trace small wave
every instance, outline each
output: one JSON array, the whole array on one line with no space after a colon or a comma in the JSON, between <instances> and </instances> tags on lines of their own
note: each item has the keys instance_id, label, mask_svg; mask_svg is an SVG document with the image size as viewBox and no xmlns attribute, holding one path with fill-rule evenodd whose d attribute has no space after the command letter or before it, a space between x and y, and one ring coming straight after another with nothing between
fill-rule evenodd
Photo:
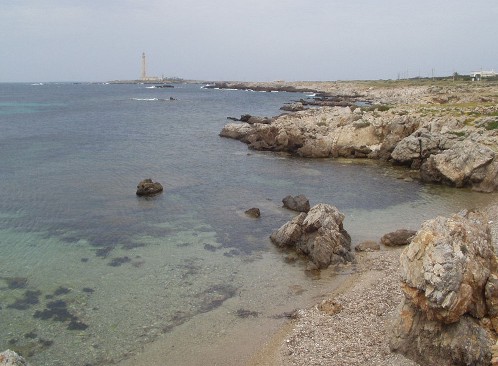
<instances>
[{"instance_id":1,"label":"small wave","mask_svg":"<svg viewBox=\"0 0 498 366\"><path fill-rule=\"evenodd\" d=\"M154 89L157 87L153 86L148 86L145 88L150 89Z\"/></svg>"},{"instance_id":2,"label":"small wave","mask_svg":"<svg viewBox=\"0 0 498 366\"><path fill-rule=\"evenodd\" d=\"M42 83L33 83L30 85L35 86L40 86L45 84Z\"/></svg>"},{"instance_id":3,"label":"small wave","mask_svg":"<svg viewBox=\"0 0 498 366\"><path fill-rule=\"evenodd\" d=\"M311 93L313 94L308 94L305 96L310 97L315 97L316 95L316 93Z\"/></svg>"},{"instance_id":4,"label":"small wave","mask_svg":"<svg viewBox=\"0 0 498 366\"><path fill-rule=\"evenodd\" d=\"M131 98L132 100L141 101L157 101L160 99L156 98Z\"/></svg>"}]
</instances>

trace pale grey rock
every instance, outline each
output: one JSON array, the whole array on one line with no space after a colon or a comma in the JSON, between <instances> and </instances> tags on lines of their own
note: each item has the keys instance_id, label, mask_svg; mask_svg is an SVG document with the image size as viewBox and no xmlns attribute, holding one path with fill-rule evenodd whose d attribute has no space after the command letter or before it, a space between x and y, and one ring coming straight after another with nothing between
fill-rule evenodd
<instances>
[{"instance_id":1,"label":"pale grey rock","mask_svg":"<svg viewBox=\"0 0 498 366\"><path fill-rule=\"evenodd\" d=\"M491 149L478 143L466 140L456 144L450 149L443 151L442 153L430 156L421 168L421 176L424 181L436 182L449 184L456 187L473 186L478 187L480 183L486 181L488 186L494 186L498 185L496 181L496 167L494 164L488 167L495 159L496 153Z\"/></svg>"},{"instance_id":2,"label":"pale grey rock","mask_svg":"<svg viewBox=\"0 0 498 366\"><path fill-rule=\"evenodd\" d=\"M422 364L433 365L488 365L491 359L492 347L496 342L498 327L498 265L493 246L487 216L479 212L465 210L448 218L440 217L425 222L400 257L401 287L405 297L400 315L394 328L394 334L391 340L391 348Z\"/></svg>"},{"instance_id":3,"label":"pale grey rock","mask_svg":"<svg viewBox=\"0 0 498 366\"><path fill-rule=\"evenodd\" d=\"M318 268L325 268L332 264L351 262L353 258L351 251L351 238L343 226L344 215L338 211L335 207L325 204L319 204L312 207L307 214L302 213L273 233L270 238L275 245L282 247L288 247L293 249L308 256L313 264Z\"/></svg>"},{"instance_id":4,"label":"pale grey rock","mask_svg":"<svg viewBox=\"0 0 498 366\"><path fill-rule=\"evenodd\" d=\"M29 365L26 360L15 352L11 350L7 350L5 351L0 353L0 366L29 366Z\"/></svg>"}]
</instances>

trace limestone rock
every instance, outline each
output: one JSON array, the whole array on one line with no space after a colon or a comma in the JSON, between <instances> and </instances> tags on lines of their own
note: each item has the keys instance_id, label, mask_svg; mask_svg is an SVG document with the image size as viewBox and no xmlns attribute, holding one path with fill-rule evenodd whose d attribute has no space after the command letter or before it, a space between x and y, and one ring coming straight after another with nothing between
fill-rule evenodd
<instances>
[{"instance_id":1,"label":"limestone rock","mask_svg":"<svg viewBox=\"0 0 498 366\"><path fill-rule=\"evenodd\" d=\"M353 260L353 256L350 250L351 238L343 226L344 215L338 211L335 207L325 204L319 204L312 207L308 213L302 213L273 233L270 238L275 245L282 247L287 247L295 249L297 253L302 253L308 256L314 265L318 268L325 268L332 264L349 262Z\"/></svg>"},{"instance_id":2,"label":"limestone rock","mask_svg":"<svg viewBox=\"0 0 498 366\"><path fill-rule=\"evenodd\" d=\"M17 354L16 352L10 350L6 350L6 351L0 353L0 366L29 366L29 365L25 359Z\"/></svg>"},{"instance_id":3,"label":"limestone rock","mask_svg":"<svg viewBox=\"0 0 498 366\"><path fill-rule=\"evenodd\" d=\"M137 188L136 195L141 196L148 196L155 195L162 192L163 188L161 184L157 182L153 182L152 179L143 179L137 186Z\"/></svg>"},{"instance_id":4,"label":"limestone rock","mask_svg":"<svg viewBox=\"0 0 498 366\"><path fill-rule=\"evenodd\" d=\"M446 324L427 319L425 315L407 301L402 305L401 314L389 343L392 351L400 353L421 365L436 366L450 366L465 365L486 366L490 365L492 354L491 350L495 342L494 337L476 321L470 317L462 317L460 321L452 324Z\"/></svg>"},{"instance_id":5,"label":"limestone rock","mask_svg":"<svg viewBox=\"0 0 498 366\"><path fill-rule=\"evenodd\" d=\"M400 257L401 285L405 298L400 316L395 327L394 336L391 341L391 348L422 364L435 365L488 365L491 360L491 347L496 343L498 324L498 263L494 251L487 216L478 212L465 210L448 218L440 217L425 222Z\"/></svg>"},{"instance_id":6,"label":"limestone rock","mask_svg":"<svg viewBox=\"0 0 498 366\"><path fill-rule=\"evenodd\" d=\"M292 196L288 195L282 200L284 207L285 207L291 210L301 212L308 212L310 209L310 205L309 200L306 196L302 195Z\"/></svg>"},{"instance_id":7,"label":"limestone rock","mask_svg":"<svg viewBox=\"0 0 498 366\"><path fill-rule=\"evenodd\" d=\"M384 235L381 239L381 244L388 246L399 246L408 245L417 232L413 230L401 229L394 232L388 233Z\"/></svg>"},{"instance_id":8,"label":"limestone rock","mask_svg":"<svg viewBox=\"0 0 498 366\"><path fill-rule=\"evenodd\" d=\"M457 187L472 186L479 187L480 183L485 181L486 185L494 187L498 186L497 174L498 170L495 159L496 154L492 149L477 143L465 140L456 144L450 149L443 151L442 153L430 156L421 168L421 176L424 181L444 183Z\"/></svg>"}]
</instances>

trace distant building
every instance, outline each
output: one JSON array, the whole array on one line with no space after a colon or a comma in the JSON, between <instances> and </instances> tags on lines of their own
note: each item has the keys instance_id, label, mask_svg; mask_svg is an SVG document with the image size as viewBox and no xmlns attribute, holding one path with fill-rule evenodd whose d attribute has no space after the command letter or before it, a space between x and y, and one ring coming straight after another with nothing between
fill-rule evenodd
<instances>
[{"instance_id":1,"label":"distant building","mask_svg":"<svg viewBox=\"0 0 498 366\"><path fill-rule=\"evenodd\" d=\"M498 72L497 74L494 70L489 71L485 71L481 70L482 71L471 72L470 75L472 79L472 81L478 81L482 79L480 78L484 78L498 76Z\"/></svg>"}]
</instances>

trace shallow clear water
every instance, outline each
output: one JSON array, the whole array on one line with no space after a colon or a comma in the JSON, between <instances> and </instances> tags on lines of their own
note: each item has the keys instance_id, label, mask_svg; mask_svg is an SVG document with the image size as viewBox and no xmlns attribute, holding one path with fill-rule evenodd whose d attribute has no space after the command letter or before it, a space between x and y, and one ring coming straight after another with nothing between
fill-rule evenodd
<instances>
[{"instance_id":1,"label":"shallow clear water","mask_svg":"<svg viewBox=\"0 0 498 366\"><path fill-rule=\"evenodd\" d=\"M281 199L287 195L306 194L313 205L320 202L333 204L346 214L345 227L355 241L378 238L385 232L404 227L416 229L425 219L496 200L496 196L396 180L402 171L373 162L354 162L343 160L307 160L248 150L244 144L217 136L229 116L278 114L280 105L305 95L200 89L199 85L180 85L172 89L148 89L144 85L30 84L0 84L0 309L0 349L15 349L36 365L88 365L111 364L137 351L142 345L159 337L176 337L176 327L189 327L194 318L223 307L232 328L247 323L252 317L277 316L309 298L334 279L307 277L302 263L288 264L268 240L269 234L292 217L292 213L281 208ZM142 178L151 178L164 184L164 194L151 198L136 198L135 187ZM258 221L244 216L245 209L259 207L263 215ZM206 322L205 328L217 326Z\"/></svg>"}]
</instances>

